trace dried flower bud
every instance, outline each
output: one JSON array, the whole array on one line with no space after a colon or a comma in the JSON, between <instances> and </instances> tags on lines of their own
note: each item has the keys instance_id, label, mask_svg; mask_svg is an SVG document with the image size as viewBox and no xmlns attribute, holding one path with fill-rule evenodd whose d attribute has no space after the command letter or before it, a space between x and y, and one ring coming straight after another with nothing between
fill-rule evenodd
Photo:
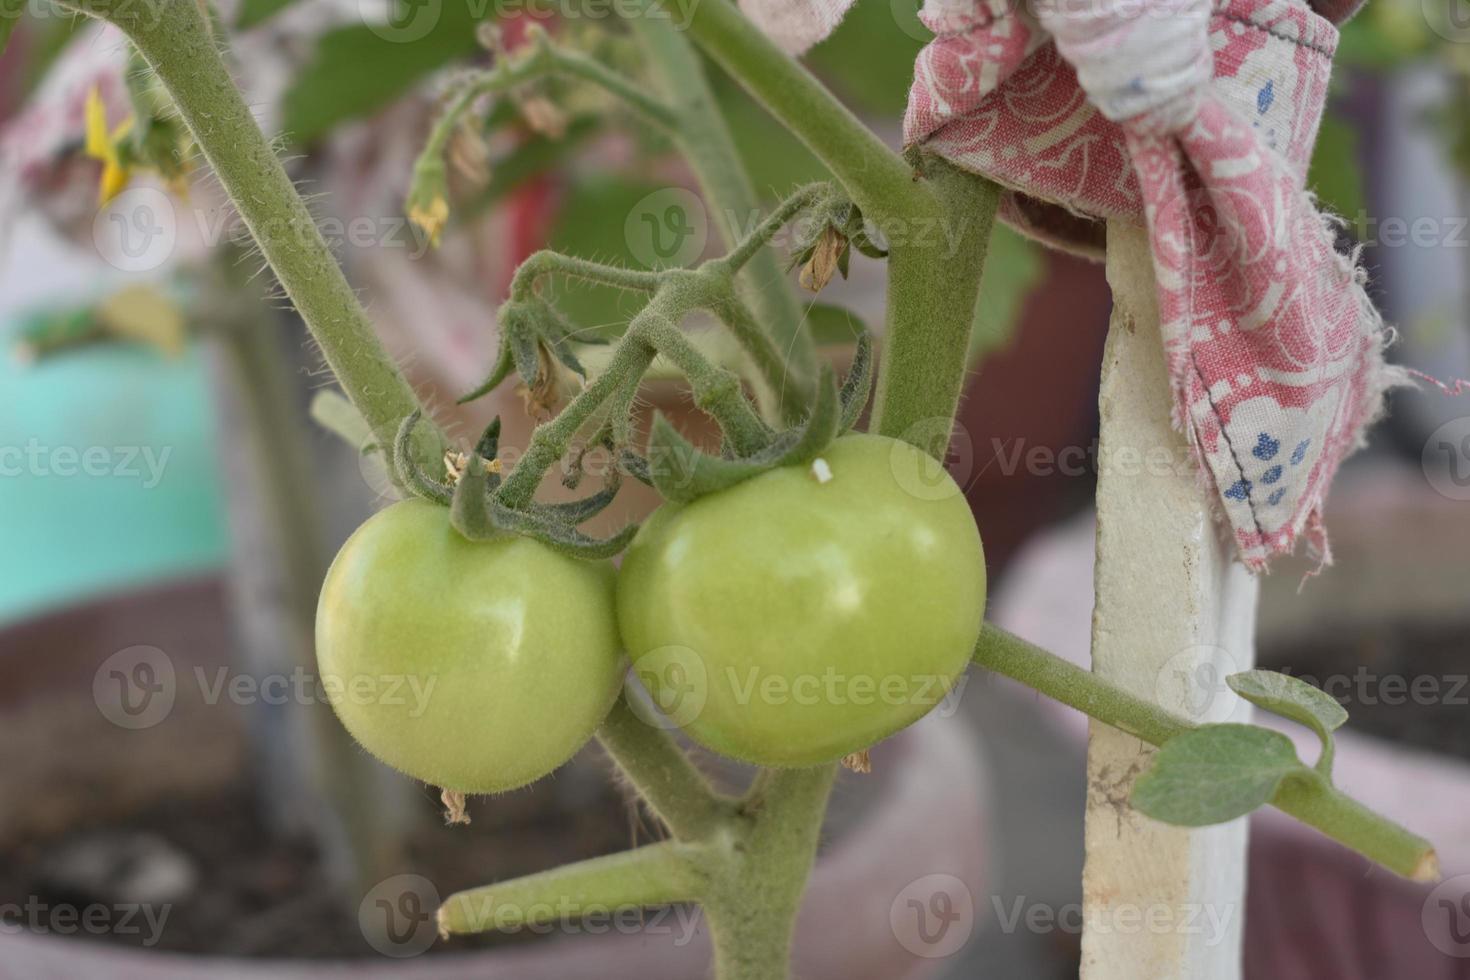
<instances>
[{"instance_id":1,"label":"dried flower bud","mask_svg":"<svg viewBox=\"0 0 1470 980\"><path fill-rule=\"evenodd\" d=\"M564 112L543 95L532 95L521 99L519 105L521 113L527 124L532 130L551 139L558 140L564 137L567 129L567 119Z\"/></svg>"},{"instance_id":2,"label":"dried flower bud","mask_svg":"<svg viewBox=\"0 0 1470 980\"><path fill-rule=\"evenodd\" d=\"M848 248L848 240L841 232L829 225L824 228L814 246L810 257L801 269L799 280L802 286L812 292L820 292L831 280L834 274L841 268L843 257Z\"/></svg>"}]
</instances>

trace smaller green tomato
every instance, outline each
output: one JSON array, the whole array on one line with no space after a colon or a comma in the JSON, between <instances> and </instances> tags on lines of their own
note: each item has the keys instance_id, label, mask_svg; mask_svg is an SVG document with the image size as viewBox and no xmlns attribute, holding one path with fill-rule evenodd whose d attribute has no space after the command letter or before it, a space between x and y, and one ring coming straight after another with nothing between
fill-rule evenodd
<instances>
[{"instance_id":1,"label":"smaller green tomato","mask_svg":"<svg viewBox=\"0 0 1470 980\"><path fill-rule=\"evenodd\" d=\"M317 611L316 644L322 683L346 729L375 757L413 777L444 788L472 794L512 790L552 772L582 747L605 717L619 691L623 668L615 623L614 571L610 563L577 561L523 537L472 543L450 527L448 509L415 499L395 504L368 520L344 545L326 576Z\"/></svg>"},{"instance_id":2,"label":"smaller green tomato","mask_svg":"<svg viewBox=\"0 0 1470 980\"><path fill-rule=\"evenodd\" d=\"M982 622L986 593L984 555L975 523L959 486L930 458L908 443L869 434L839 438L810 466L779 468L684 506L665 505L643 526L625 556L618 584L619 626L636 672L669 719L702 745L733 758L768 766L788 767L817 765L866 748L924 716L943 699L969 663Z\"/></svg>"}]
</instances>

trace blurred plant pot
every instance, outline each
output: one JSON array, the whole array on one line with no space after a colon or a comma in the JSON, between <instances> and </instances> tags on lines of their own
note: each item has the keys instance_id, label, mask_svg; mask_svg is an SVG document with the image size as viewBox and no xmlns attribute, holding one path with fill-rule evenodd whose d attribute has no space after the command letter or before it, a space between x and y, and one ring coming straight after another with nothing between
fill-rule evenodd
<instances>
[{"instance_id":1,"label":"blurred plant pot","mask_svg":"<svg viewBox=\"0 0 1470 980\"><path fill-rule=\"evenodd\" d=\"M209 704L193 673L226 667L230 653L223 589L215 579L200 579L89 603L0 630L0 661L10 682L0 689L0 723L7 734L8 763L0 806L0 854L20 838L46 838L76 826L117 819L157 801L219 792L247 766L243 711ZM807 980L894 980L932 976L968 939L986 875L986 796L981 751L962 714L928 719L874 750L875 776L844 776L835 794L826 838L798 926L796 971ZM471 952L438 951L415 959L257 959L164 952L25 930L8 922L0 937L0 979L135 980L308 978L326 976L565 980L633 978L687 980L706 971L709 951L703 930L642 928L549 937ZM478 806L515 806L514 795ZM134 684L134 696L124 702L125 681ZM428 915L416 928L433 930Z\"/></svg>"}]
</instances>

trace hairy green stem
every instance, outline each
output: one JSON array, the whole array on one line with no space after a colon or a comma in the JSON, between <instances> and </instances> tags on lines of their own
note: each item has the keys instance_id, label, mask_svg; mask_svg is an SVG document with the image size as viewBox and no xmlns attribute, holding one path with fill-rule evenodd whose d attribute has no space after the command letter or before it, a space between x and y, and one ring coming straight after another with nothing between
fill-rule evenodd
<instances>
[{"instance_id":1,"label":"hairy green stem","mask_svg":"<svg viewBox=\"0 0 1470 980\"><path fill-rule=\"evenodd\" d=\"M749 237L742 233L743 223L760 212L760 203L698 57L690 43L652 0L644 0L644 12L628 19L647 57L651 71L680 119L674 136L697 178L726 248L734 249ZM761 242L741 261L740 290L783 355L787 378L772 391L782 417L792 421L804 411L814 391L817 372L815 346L808 332L802 329L802 311L790 283L774 252Z\"/></svg>"},{"instance_id":2,"label":"hairy green stem","mask_svg":"<svg viewBox=\"0 0 1470 980\"><path fill-rule=\"evenodd\" d=\"M441 935L470 934L494 930L509 931L527 927L556 924L587 916L600 917L625 909L665 905L698 900L705 893L709 866L722 859L711 845L670 841L563 866L549 871L456 893L448 898L436 913Z\"/></svg>"},{"instance_id":3,"label":"hairy green stem","mask_svg":"<svg viewBox=\"0 0 1470 980\"><path fill-rule=\"evenodd\" d=\"M653 726L630 707L625 697L620 697L597 733L598 740L650 808L679 839L697 840L707 837L733 810L733 802L718 795L666 731Z\"/></svg>"},{"instance_id":4,"label":"hairy green stem","mask_svg":"<svg viewBox=\"0 0 1470 980\"><path fill-rule=\"evenodd\" d=\"M1024 684L1095 719L1158 747L1196 726L1078 666L987 623L975 651L974 662ZM1438 864L1432 844L1352 800L1319 775L1309 779L1288 778L1271 799L1271 804L1396 873L1415 880L1430 881L1438 878Z\"/></svg>"},{"instance_id":5,"label":"hairy green stem","mask_svg":"<svg viewBox=\"0 0 1470 980\"><path fill-rule=\"evenodd\" d=\"M547 275L556 274L589 282L624 289L647 292L653 292L662 281L658 273L648 271L622 268L567 255L544 248L526 258L517 269L512 279L510 294L513 299L526 300L533 296L538 282Z\"/></svg>"},{"instance_id":6,"label":"hairy green stem","mask_svg":"<svg viewBox=\"0 0 1470 980\"><path fill-rule=\"evenodd\" d=\"M697 405L714 417L735 449L745 454L766 446L771 432L745 399L738 375L711 362L677 326L686 313L709 304L711 291L705 273L680 270L670 273L647 306L634 318L605 369L555 417L535 429L526 453L496 493L499 500L513 509L527 506L545 474L570 447L574 437L611 398L623 406L629 398L627 386L643 374L658 354L667 357L689 380Z\"/></svg>"},{"instance_id":7,"label":"hairy green stem","mask_svg":"<svg viewBox=\"0 0 1470 980\"><path fill-rule=\"evenodd\" d=\"M703 900L714 943L717 976L722 980L779 980L788 976L796 916L814 862L821 824L837 769L834 764L805 769L773 770L761 779L762 793L752 812L753 824L740 849L741 860L731 877L717 881Z\"/></svg>"},{"instance_id":8,"label":"hairy green stem","mask_svg":"<svg viewBox=\"0 0 1470 980\"><path fill-rule=\"evenodd\" d=\"M910 442L941 460L947 451L954 417L966 379L968 347L993 224L999 200L999 188L989 181L933 157L925 160L926 182L943 204L937 218L894 217L888 225L878 225L890 241L888 311L873 411L873 431Z\"/></svg>"},{"instance_id":9,"label":"hairy green stem","mask_svg":"<svg viewBox=\"0 0 1470 980\"><path fill-rule=\"evenodd\" d=\"M419 406L416 396L378 340L364 308L344 276L313 218L231 80L199 4L192 2L137 3L118 0L60 0L65 8L112 21L130 38L164 84L191 133L349 398L367 421L380 445L391 446L400 421ZM424 458L434 458L441 452L438 434L425 427Z\"/></svg>"},{"instance_id":10,"label":"hairy green stem","mask_svg":"<svg viewBox=\"0 0 1470 980\"><path fill-rule=\"evenodd\" d=\"M843 185L852 199L870 217L881 220L895 215L934 214L934 202L915 180L908 165L867 128L820 83L741 14L729 0L701 0L689 8L688 31L695 41L811 150ZM669 5L673 0L643 0L645 9Z\"/></svg>"}]
</instances>

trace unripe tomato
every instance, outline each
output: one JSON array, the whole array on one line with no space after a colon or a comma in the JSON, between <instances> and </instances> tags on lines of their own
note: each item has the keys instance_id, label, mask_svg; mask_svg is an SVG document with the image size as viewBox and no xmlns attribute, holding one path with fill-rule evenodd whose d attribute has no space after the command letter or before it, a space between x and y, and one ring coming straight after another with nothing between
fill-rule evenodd
<instances>
[{"instance_id":1,"label":"unripe tomato","mask_svg":"<svg viewBox=\"0 0 1470 980\"><path fill-rule=\"evenodd\" d=\"M469 542L450 527L448 509L418 500L397 503L368 520L344 545L326 576L317 612L316 643L322 683L344 725L369 752L393 767L436 786L477 794L514 789L550 773L582 747L605 717L619 691L623 668L615 624L614 571L610 563L577 561L521 536L486 542Z\"/></svg>"},{"instance_id":2,"label":"unripe tomato","mask_svg":"<svg viewBox=\"0 0 1470 980\"><path fill-rule=\"evenodd\" d=\"M643 526L626 554L617 586L620 631L637 672L666 716L700 744L734 758L768 766L813 766L865 748L921 718L942 699L968 664L982 623L987 581L980 537L962 492L934 461L909 444L868 434L839 438L814 465L777 469L683 506L665 505Z\"/></svg>"}]
</instances>

